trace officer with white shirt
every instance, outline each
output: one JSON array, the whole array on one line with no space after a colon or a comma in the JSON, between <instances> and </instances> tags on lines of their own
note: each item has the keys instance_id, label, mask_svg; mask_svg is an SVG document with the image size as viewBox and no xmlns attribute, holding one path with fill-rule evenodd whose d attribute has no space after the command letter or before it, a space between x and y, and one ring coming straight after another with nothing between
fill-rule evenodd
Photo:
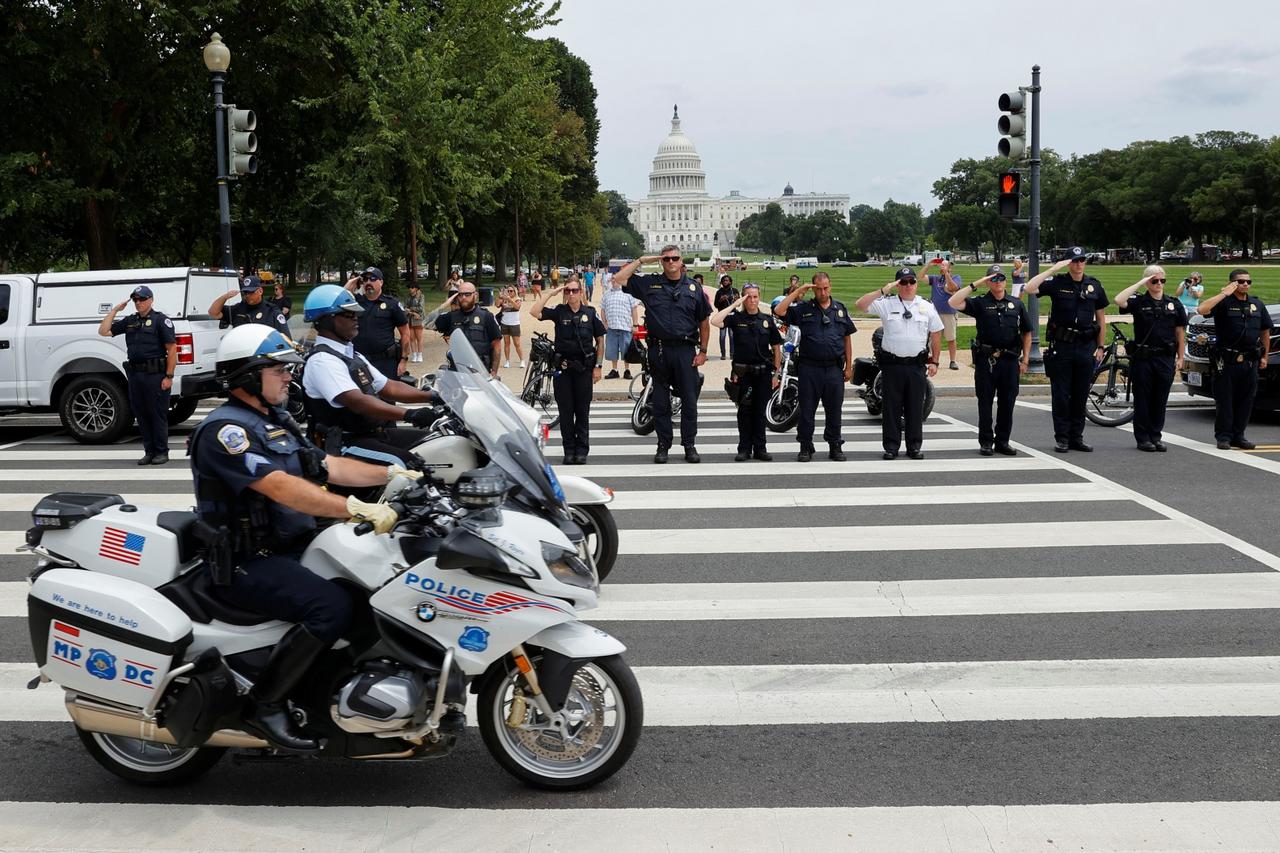
<instances>
[{"instance_id":1,"label":"officer with white shirt","mask_svg":"<svg viewBox=\"0 0 1280 853\"><path fill-rule=\"evenodd\" d=\"M944 325L931 303L917 295L917 278L914 269L904 267L898 270L895 280L861 297L856 304L860 311L872 313L881 319L883 332L882 351L877 354L883 380L882 440L885 460L896 459L902 440L902 419L905 414L906 454L912 459L922 459L923 408L929 377L936 375L940 353L940 334Z\"/></svg>"},{"instance_id":2,"label":"officer with white shirt","mask_svg":"<svg viewBox=\"0 0 1280 853\"><path fill-rule=\"evenodd\" d=\"M425 430L393 427L389 424L404 420L415 427L427 427L436 415L430 408L403 409L392 403L430 403L439 400L436 394L384 376L365 356L354 351L353 342L359 331L359 316L364 309L350 292L336 285L320 285L309 293L304 306L304 320L316 325L316 344L307 357L303 381L305 403L316 443L330 453L358 458L374 463L408 465L416 461L410 449L425 438Z\"/></svg>"}]
</instances>

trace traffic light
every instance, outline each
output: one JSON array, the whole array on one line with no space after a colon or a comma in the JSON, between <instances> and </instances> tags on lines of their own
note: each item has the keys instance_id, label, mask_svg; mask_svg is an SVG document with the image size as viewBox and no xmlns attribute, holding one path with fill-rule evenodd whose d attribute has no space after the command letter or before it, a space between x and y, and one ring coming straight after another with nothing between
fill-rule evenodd
<instances>
[{"instance_id":1,"label":"traffic light","mask_svg":"<svg viewBox=\"0 0 1280 853\"><path fill-rule=\"evenodd\" d=\"M256 115L253 110L237 109L234 104L225 105L227 144L227 177L234 178L242 175L257 173L257 159L254 153L257 149L256 129Z\"/></svg>"},{"instance_id":2,"label":"traffic light","mask_svg":"<svg viewBox=\"0 0 1280 853\"><path fill-rule=\"evenodd\" d=\"M998 178L998 213L1002 218L1013 219L1018 217L1020 206L1020 190L1021 176L1019 172L1011 171L1001 173Z\"/></svg>"},{"instance_id":3,"label":"traffic light","mask_svg":"<svg viewBox=\"0 0 1280 853\"><path fill-rule=\"evenodd\" d=\"M999 109L1005 113L999 117L998 128L1002 136L998 144L999 155L1016 160L1023 159L1027 149L1026 134L1026 99L1021 91L1003 93L999 98Z\"/></svg>"}]
</instances>

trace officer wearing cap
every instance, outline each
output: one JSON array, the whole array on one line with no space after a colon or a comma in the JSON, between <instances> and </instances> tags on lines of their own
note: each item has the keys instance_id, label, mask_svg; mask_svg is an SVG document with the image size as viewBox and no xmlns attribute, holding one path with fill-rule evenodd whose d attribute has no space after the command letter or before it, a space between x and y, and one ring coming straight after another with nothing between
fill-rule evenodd
<instances>
[{"instance_id":1,"label":"officer wearing cap","mask_svg":"<svg viewBox=\"0 0 1280 853\"><path fill-rule=\"evenodd\" d=\"M709 319L711 308L702 288L686 275L679 247L669 243L658 255L638 258L622 266L614 277L628 293L644 305L649 351L649 368L653 383L650 397L658 443L653 462L665 465L673 439L671 415L671 393L673 386L681 401L681 438L686 462L699 463L701 458L695 446L697 430L697 401L700 384L697 368L705 363L710 331ZM662 273L634 276L640 265L661 261Z\"/></svg>"},{"instance_id":2,"label":"officer wearing cap","mask_svg":"<svg viewBox=\"0 0 1280 853\"><path fill-rule=\"evenodd\" d=\"M846 455L842 450L842 411L845 383L851 380L853 365L851 335L857 332L851 317L843 304L831 298L831 284L828 274L820 272L813 276L811 282L795 287L773 310L774 315L799 331L800 339L797 354L798 404L797 439L800 445L797 461L810 462L815 451L813 440L817 406L820 400L824 410L824 439L828 445L828 457L834 461L845 461ZM812 288L815 298L805 302L797 301Z\"/></svg>"},{"instance_id":3,"label":"officer wearing cap","mask_svg":"<svg viewBox=\"0 0 1280 853\"><path fill-rule=\"evenodd\" d=\"M500 361L501 331L495 315L480 307L476 285L467 281L460 281L454 294L454 307L447 313L439 315L435 321L435 328L448 340L455 331L461 331L471 344L492 376L497 379Z\"/></svg>"},{"instance_id":4,"label":"officer wearing cap","mask_svg":"<svg viewBox=\"0 0 1280 853\"><path fill-rule=\"evenodd\" d=\"M153 309L154 293L147 285L140 285L133 290L129 299L114 306L102 320L98 329L99 336L111 337L124 333L126 339L127 359L125 366L128 379L128 396L142 439L144 454L138 461L137 465L164 464L168 463L168 412L177 356L177 348L173 323L166 315ZM117 314L130 302L134 303L136 311L127 317L116 319Z\"/></svg>"},{"instance_id":5,"label":"officer wearing cap","mask_svg":"<svg viewBox=\"0 0 1280 853\"><path fill-rule=\"evenodd\" d=\"M757 283L745 282L741 296L710 317L711 324L732 334L733 363L730 381L739 386L737 418L739 436L735 461L746 461L753 456L762 461L772 461L772 456L767 452L765 412L772 394L780 383L781 346L783 339L776 318L770 313L760 310L760 289Z\"/></svg>"},{"instance_id":6,"label":"officer wearing cap","mask_svg":"<svg viewBox=\"0 0 1280 853\"><path fill-rule=\"evenodd\" d=\"M974 366L979 426L978 435L980 455L991 456L996 452L1013 457L1017 452L1009 445L1015 404L1019 390L1019 377L1028 370L1032 328L1026 306L1006 291L1006 277L1000 265L991 265L986 272L986 276L961 289L949 299L950 306L976 319L976 336L971 346ZM985 283L990 287L987 293L978 296L979 287ZM992 403L997 400L994 428L992 422Z\"/></svg>"},{"instance_id":7,"label":"officer wearing cap","mask_svg":"<svg viewBox=\"0 0 1280 853\"><path fill-rule=\"evenodd\" d=\"M384 279L382 271L375 267L368 267L361 273L349 279L344 287L354 294L357 302L364 311L359 316L359 332L354 342L355 350L365 356L372 366L387 377L399 377L407 369L407 343L410 337L408 317L398 300L383 293ZM397 332L401 343L397 343Z\"/></svg>"},{"instance_id":8,"label":"officer wearing cap","mask_svg":"<svg viewBox=\"0 0 1280 853\"><path fill-rule=\"evenodd\" d=\"M232 290L217 297L209 307L208 314L214 319L219 319L219 329L235 328L247 324L259 324L271 327L287 337L290 337L287 317L283 311L271 301L264 299L262 282L258 276L247 275L242 278L238 289ZM225 301L238 293L242 299L237 303L227 306Z\"/></svg>"},{"instance_id":9,"label":"officer wearing cap","mask_svg":"<svg viewBox=\"0 0 1280 853\"><path fill-rule=\"evenodd\" d=\"M319 285L308 294L304 304L304 320L313 324L316 331L315 345L307 355L303 380L304 402L311 424L313 440L331 454L348 456L379 464L412 465L416 460L411 449L427 437L424 428L436 419L431 408L403 409L393 403L433 403L439 399L435 392L421 390L378 371L353 347L363 310L351 293L336 285ZM400 420L411 424L415 429L394 427Z\"/></svg>"},{"instance_id":10,"label":"officer wearing cap","mask_svg":"<svg viewBox=\"0 0 1280 853\"><path fill-rule=\"evenodd\" d=\"M943 324L931 302L918 296L916 272L905 266L897 271L895 280L859 298L857 308L878 316L882 322L881 350L876 354L881 369L883 406L882 419L883 459L896 459L903 439L903 424L908 458L923 459L923 410L929 379L937 374Z\"/></svg>"},{"instance_id":11,"label":"officer wearing cap","mask_svg":"<svg viewBox=\"0 0 1280 853\"><path fill-rule=\"evenodd\" d=\"M536 320L551 320L554 324L553 350L556 358L553 388L560 416L559 420L565 464L586 464L589 450L589 411L592 395L592 386L601 379L605 328L594 307L584 303L583 285L574 274L565 285L548 290L531 306L531 316ZM546 302L561 292L565 293L565 301L549 309Z\"/></svg>"},{"instance_id":12,"label":"officer wearing cap","mask_svg":"<svg viewBox=\"0 0 1280 853\"><path fill-rule=\"evenodd\" d=\"M1027 282L1023 293L1051 297L1051 307L1046 332L1051 345L1044 355L1045 372L1049 376L1056 452L1065 453L1071 450L1090 452L1093 448L1083 441L1086 407L1094 376L1105 352L1105 308L1109 303L1101 282L1085 273L1086 257L1082 247L1071 247L1068 256ZM1066 275L1059 275L1064 268L1068 270Z\"/></svg>"},{"instance_id":13,"label":"officer wearing cap","mask_svg":"<svg viewBox=\"0 0 1280 853\"><path fill-rule=\"evenodd\" d=\"M1215 372L1213 387L1216 408L1215 433L1218 448L1223 450L1233 447L1249 450L1256 446L1244 436L1252 409L1259 376L1267 367L1271 332L1274 324L1266 307L1259 299L1248 294L1253 280L1248 270L1238 267L1230 272L1228 285L1218 294L1202 302L1196 310L1201 316L1213 317L1216 342L1213 357Z\"/></svg>"}]
</instances>

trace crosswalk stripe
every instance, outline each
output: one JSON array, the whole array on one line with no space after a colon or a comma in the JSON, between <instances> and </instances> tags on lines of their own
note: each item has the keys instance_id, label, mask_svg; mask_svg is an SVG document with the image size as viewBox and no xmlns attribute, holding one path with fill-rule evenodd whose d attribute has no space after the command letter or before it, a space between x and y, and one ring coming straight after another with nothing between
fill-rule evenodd
<instances>
[{"instance_id":1,"label":"crosswalk stripe","mask_svg":"<svg viewBox=\"0 0 1280 853\"><path fill-rule=\"evenodd\" d=\"M654 726L798 725L988 721L1098 718L1274 716L1280 711L1280 657L1230 657L1033 661L981 661L824 665L637 667L634 671L643 693L646 724ZM0 721L54 721L66 718L61 691L54 684L27 691L25 683L35 675L34 663L0 663Z\"/></svg>"},{"instance_id":2,"label":"crosswalk stripe","mask_svg":"<svg viewBox=\"0 0 1280 853\"><path fill-rule=\"evenodd\" d=\"M665 467L654 466L647 456L630 463L600 463L588 458L588 463L574 471L606 485L613 479L627 478L716 477L740 477L746 475L797 475L814 476L834 474L876 474L906 476L951 472L988 472L996 470L1031 471L1061 469L1053 460L1022 456L1018 457L984 458L974 453L973 457L943 458L925 456L924 460L903 459L887 462L881 459L850 459L845 462L827 461L820 452L812 463L789 462L796 445L790 444L786 450L772 445L775 461L767 463L700 464L695 471L687 467L679 450L672 455L672 462ZM6 472L0 471L0 481L4 481ZM733 491L726 491L725 498L729 497Z\"/></svg>"}]
</instances>

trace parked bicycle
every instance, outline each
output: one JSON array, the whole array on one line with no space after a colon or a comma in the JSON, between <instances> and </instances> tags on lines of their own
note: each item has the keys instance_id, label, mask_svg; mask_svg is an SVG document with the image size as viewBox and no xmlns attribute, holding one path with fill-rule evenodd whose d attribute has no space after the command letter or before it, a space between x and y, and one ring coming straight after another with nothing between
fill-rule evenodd
<instances>
[{"instance_id":1,"label":"parked bicycle","mask_svg":"<svg viewBox=\"0 0 1280 853\"><path fill-rule=\"evenodd\" d=\"M554 398L553 380L556 372L555 357L552 341L546 333L535 332L531 341L528 367L520 399L538 411L541 419L552 429L558 425L560 414Z\"/></svg>"},{"instance_id":2,"label":"parked bicycle","mask_svg":"<svg viewBox=\"0 0 1280 853\"><path fill-rule=\"evenodd\" d=\"M1134 416L1134 402L1130 379L1129 357L1126 349L1130 342L1123 330L1123 323L1111 322L1112 337L1096 370L1088 397L1085 414L1090 421L1101 426L1119 426L1130 422Z\"/></svg>"}]
</instances>

